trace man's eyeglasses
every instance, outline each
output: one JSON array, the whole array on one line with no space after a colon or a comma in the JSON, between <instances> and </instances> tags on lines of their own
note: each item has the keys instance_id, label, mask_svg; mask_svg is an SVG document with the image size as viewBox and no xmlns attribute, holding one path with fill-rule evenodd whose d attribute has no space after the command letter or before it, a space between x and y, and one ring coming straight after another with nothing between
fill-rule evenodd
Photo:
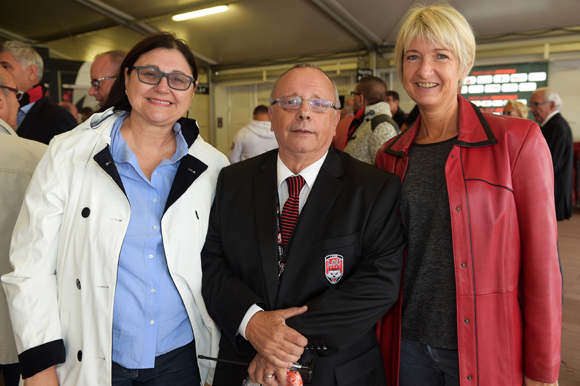
<instances>
[{"instance_id":1,"label":"man's eyeglasses","mask_svg":"<svg viewBox=\"0 0 580 386\"><path fill-rule=\"evenodd\" d=\"M325 99L317 98L304 99L298 96L282 96L275 99L271 104L272 106L278 103L281 108L285 109L296 110L300 108L302 101L308 101L308 104L311 111L325 113L329 112L331 108L338 110L340 109L333 103Z\"/></svg>"},{"instance_id":2,"label":"man's eyeglasses","mask_svg":"<svg viewBox=\"0 0 580 386\"><path fill-rule=\"evenodd\" d=\"M542 103L538 103L536 102L531 103L530 109L532 108L536 108L540 106L544 105L548 103L550 103L550 101L546 101Z\"/></svg>"},{"instance_id":3,"label":"man's eyeglasses","mask_svg":"<svg viewBox=\"0 0 580 386\"><path fill-rule=\"evenodd\" d=\"M104 80L116 78L118 76L114 75L116 76L111 76L94 79L91 80L91 86L96 90L98 90L100 86L100 82Z\"/></svg>"},{"instance_id":4,"label":"man's eyeglasses","mask_svg":"<svg viewBox=\"0 0 580 386\"><path fill-rule=\"evenodd\" d=\"M361 94L362 93L358 93L354 91L351 91L350 95L351 94L353 96L360 96Z\"/></svg>"},{"instance_id":5,"label":"man's eyeglasses","mask_svg":"<svg viewBox=\"0 0 580 386\"><path fill-rule=\"evenodd\" d=\"M138 79L143 83L153 85L158 85L164 77L167 78L168 84L170 88L181 91L187 90L195 80L194 78L184 74L176 73L166 73L154 68L145 66L134 66L131 68L137 70Z\"/></svg>"},{"instance_id":6,"label":"man's eyeglasses","mask_svg":"<svg viewBox=\"0 0 580 386\"><path fill-rule=\"evenodd\" d=\"M0 85L0 88L4 88L15 93L16 95L17 100L21 100L21 99L23 96L24 92L15 88L9 87L4 85Z\"/></svg>"}]
</instances>

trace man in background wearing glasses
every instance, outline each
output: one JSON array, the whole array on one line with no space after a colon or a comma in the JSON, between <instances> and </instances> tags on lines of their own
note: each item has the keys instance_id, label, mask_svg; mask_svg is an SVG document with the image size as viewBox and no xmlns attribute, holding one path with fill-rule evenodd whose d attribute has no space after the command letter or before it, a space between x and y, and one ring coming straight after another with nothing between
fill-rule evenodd
<instances>
[{"instance_id":1,"label":"man in background wearing glasses","mask_svg":"<svg viewBox=\"0 0 580 386\"><path fill-rule=\"evenodd\" d=\"M30 46L24 43L16 41L7 41L0 46L0 65L8 71L13 77L18 89L23 91L24 95L20 100L20 107L17 118L17 134L21 137L30 139L48 144L54 136L70 130L78 124L72 115L63 108L51 102L45 95L47 90L42 81L44 64L39 54Z\"/></svg>"},{"instance_id":2,"label":"man in background wearing glasses","mask_svg":"<svg viewBox=\"0 0 580 386\"><path fill-rule=\"evenodd\" d=\"M38 142L21 138L14 132L19 106L18 100L22 97L21 91L16 88L16 84L9 72L0 66L0 275L11 272L12 268L9 261L9 249L12 232L29 182L38 162L44 153L47 146ZM20 367L18 363L18 357L4 290L0 287L0 366L6 386L18 386L20 378Z\"/></svg>"},{"instance_id":3,"label":"man in background wearing glasses","mask_svg":"<svg viewBox=\"0 0 580 386\"><path fill-rule=\"evenodd\" d=\"M89 90L89 95L94 97L99 104L107 97L115 78L117 77L122 62L127 54L127 51L113 50L96 55L90 69L91 83L91 87Z\"/></svg>"},{"instance_id":4,"label":"man in background wearing glasses","mask_svg":"<svg viewBox=\"0 0 580 386\"><path fill-rule=\"evenodd\" d=\"M556 212L557 221L562 221L570 218L573 212L573 139L571 130L568 122L559 114L563 104L559 95L551 88L546 87L537 89L532 95L530 102L530 110L539 124L551 152L554 171L554 188Z\"/></svg>"},{"instance_id":5,"label":"man in background wearing glasses","mask_svg":"<svg viewBox=\"0 0 580 386\"><path fill-rule=\"evenodd\" d=\"M313 384L322 386L351 385L386 386L383 364L373 326L397 299L405 241L397 211L400 183L398 178L330 147L340 115L340 105L336 84L321 70L313 65L299 64L285 73L274 83L270 98L269 117L280 148L222 169L219 177L205 245L202 254L203 279L202 292L209 314L222 328L219 357L244 363L251 363L249 367L221 362L217 364L214 386L240 385L249 374L252 381L265 385L286 385L286 369L294 362L314 361Z\"/></svg>"}]
</instances>

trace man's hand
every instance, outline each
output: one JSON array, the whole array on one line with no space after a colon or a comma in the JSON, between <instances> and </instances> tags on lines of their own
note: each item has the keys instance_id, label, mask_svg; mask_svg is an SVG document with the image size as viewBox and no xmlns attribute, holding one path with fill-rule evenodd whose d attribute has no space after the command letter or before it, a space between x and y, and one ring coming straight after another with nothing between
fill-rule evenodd
<instances>
[{"instance_id":1,"label":"man's hand","mask_svg":"<svg viewBox=\"0 0 580 386\"><path fill-rule=\"evenodd\" d=\"M59 386L55 365L43 371L38 373L31 377L24 379L24 386Z\"/></svg>"},{"instance_id":2,"label":"man's hand","mask_svg":"<svg viewBox=\"0 0 580 386\"><path fill-rule=\"evenodd\" d=\"M524 386L558 386L558 381L557 381L554 383L546 383L535 381L529 378L525 375L524 376Z\"/></svg>"},{"instance_id":3,"label":"man's hand","mask_svg":"<svg viewBox=\"0 0 580 386\"><path fill-rule=\"evenodd\" d=\"M256 354L248 369L248 373L252 381L259 384L267 386L286 386L288 383L286 375L287 375L287 368L275 368L265 359L260 354Z\"/></svg>"},{"instance_id":4,"label":"man's hand","mask_svg":"<svg viewBox=\"0 0 580 386\"><path fill-rule=\"evenodd\" d=\"M307 306L271 311L261 311L254 314L247 324L245 334L247 339L262 357L270 363L275 368L286 369L290 367L292 363L298 361L304 350L308 342L306 338L296 331L286 325L285 320L295 316L300 315L307 311Z\"/></svg>"}]
</instances>

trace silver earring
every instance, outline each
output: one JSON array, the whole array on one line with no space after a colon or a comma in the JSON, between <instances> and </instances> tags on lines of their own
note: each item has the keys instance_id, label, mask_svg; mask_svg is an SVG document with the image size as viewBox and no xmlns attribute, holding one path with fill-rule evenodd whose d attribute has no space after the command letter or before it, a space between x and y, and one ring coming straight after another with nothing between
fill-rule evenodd
<instances>
[{"instance_id":1,"label":"silver earring","mask_svg":"<svg viewBox=\"0 0 580 386\"><path fill-rule=\"evenodd\" d=\"M125 89L125 94L127 94L127 89Z\"/></svg>"}]
</instances>

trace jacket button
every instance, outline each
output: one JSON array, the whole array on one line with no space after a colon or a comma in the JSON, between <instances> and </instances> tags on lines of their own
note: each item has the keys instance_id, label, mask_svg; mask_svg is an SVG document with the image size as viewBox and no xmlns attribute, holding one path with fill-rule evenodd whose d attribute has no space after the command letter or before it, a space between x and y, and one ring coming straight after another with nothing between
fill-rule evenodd
<instances>
[{"instance_id":1,"label":"jacket button","mask_svg":"<svg viewBox=\"0 0 580 386\"><path fill-rule=\"evenodd\" d=\"M468 375L470 376L467 376L468 381L469 380L472 380L472 376Z\"/></svg>"},{"instance_id":2,"label":"jacket button","mask_svg":"<svg viewBox=\"0 0 580 386\"><path fill-rule=\"evenodd\" d=\"M465 319L464 320L465 323L469 323L469 319L467 318Z\"/></svg>"},{"instance_id":3,"label":"jacket button","mask_svg":"<svg viewBox=\"0 0 580 386\"><path fill-rule=\"evenodd\" d=\"M79 290L81 289L81 283L79 279L76 279L76 285Z\"/></svg>"},{"instance_id":4,"label":"jacket button","mask_svg":"<svg viewBox=\"0 0 580 386\"><path fill-rule=\"evenodd\" d=\"M77 358L80 363L82 360L82 352L80 349L77 354Z\"/></svg>"},{"instance_id":5,"label":"jacket button","mask_svg":"<svg viewBox=\"0 0 580 386\"><path fill-rule=\"evenodd\" d=\"M466 263L461 263L461 267L466 267Z\"/></svg>"},{"instance_id":6,"label":"jacket button","mask_svg":"<svg viewBox=\"0 0 580 386\"><path fill-rule=\"evenodd\" d=\"M459 207L458 205L456 208L457 211L460 211L461 209L460 205Z\"/></svg>"},{"instance_id":7,"label":"jacket button","mask_svg":"<svg viewBox=\"0 0 580 386\"><path fill-rule=\"evenodd\" d=\"M89 217L90 213L90 209L87 207L83 208L83 209L81 213L83 218L85 218Z\"/></svg>"}]
</instances>

